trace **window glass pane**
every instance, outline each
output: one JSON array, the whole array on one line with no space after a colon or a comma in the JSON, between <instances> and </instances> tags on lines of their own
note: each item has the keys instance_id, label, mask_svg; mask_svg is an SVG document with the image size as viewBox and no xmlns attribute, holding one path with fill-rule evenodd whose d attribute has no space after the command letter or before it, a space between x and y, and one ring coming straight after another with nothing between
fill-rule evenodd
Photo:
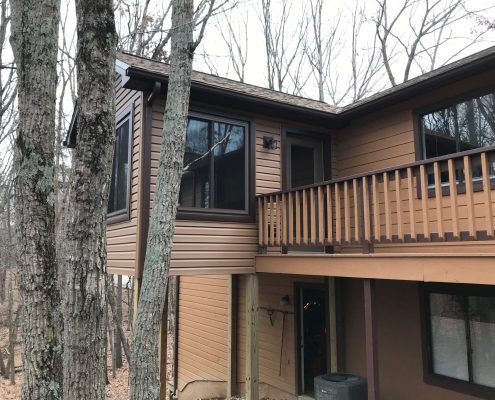
<instances>
[{"instance_id":1,"label":"window glass pane","mask_svg":"<svg viewBox=\"0 0 495 400\"><path fill-rule=\"evenodd\" d=\"M467 349L466 329L462 296L432 293L429 294L430 305L430 313L433 369L434 373L463 380L469 380L468 368Z\"/></svg>"},{"instance_id":2,"label":"window glass pane","mask_svg":"<svg viewBox=\"0 0 495 400\"><path fill-rule=\"evenodd\" d=\"M182 177L179 198L180 206L186 207L209 208L209 156L200 159L209 149L209 132L210 122L198 119L190 118L188 122L186 136L186 142L184 158L184 167L188 166L187 170Z\"/></svg>"},{"instance_id":3,"label":"window glass pane","mask_svg":"<svg viewBox=\"0 0 495 400\"><path fill-rule=\"evenodd\" d=\"M495 114L494 101L495 95L492 94L483 96L458 104L457 109L459 133L460 138L459 143L459 151L463 151L495 145ZM482 174L480 166L473 166L472 178L481 178ZM491 175L493 175L493 165L491 166Z\"/></svg>"},{"instance_id":4,"label":"window glass pane","mask_svg":"<svg viewBox=\"0 0 495 400\"><path fill-rule=\"evenodd\" d=\"M110 191L108 207L108 213L109 213L127 209L127 202L128 188L127 188L129 173L129 140L130 136L129 127L129 119L116 129L116 138L112 172L110 187Z\"/></svg>"},{"instance_id":5,"label":"window glass pane","mask_svg":"<svg viewBox=\"0 0 495 400\"><path fill-rule=\"evenodd\" d=\"M494 94L483 96L461 103L457 105L458 122L460 138L460 151L495 145L495 119Z\"/></svg>"},{"instance_id":6,"label":"window glass pane","mask_svg":"<svg viewBox=\"0 0 495 400\"><path fill-rule=\"evenodd\" d=\"M492 387L495 387L495 298L485 297L469 297L469 308L470 328L472 352L473 376L474 383Z\"/></svg>"},{"instance_id":7,"label":"window glass pane","mask_svg":"<svg viewBox=\"0 0 495 400\"><path fill-rule=\"evenodd\" d=\"M291 152L291 166L290 164L291 172L291 188L309 185L315 183L315 157L313 148L294 145L292 145L290 150Z\"/></svg>"},{"instance_id":8,"label":"window glass pane","mask_svg":"<svg viewBox=\"0 0 495 400\"><path fill-rule=\"evenodd\" d=\"M245 127L228 123L213 122L214 144L220 143L214 150L214 207L222 209L243 210L246 208L246 178L245 167L246 163L245 148Z\"/></svg>"},{"instance_id":9,"label":"window glass pane","mask_svg":"<svg viewBox=\"0 0 495 400\"><path fill-rule=\"evenodd\" d=\"M431 158L451 154L457 152L455 121L455 109L452 107L448 107L422 116L421 121L422 129L424 140L424 153L425 158Z\"/></svg>"}]
</instances>

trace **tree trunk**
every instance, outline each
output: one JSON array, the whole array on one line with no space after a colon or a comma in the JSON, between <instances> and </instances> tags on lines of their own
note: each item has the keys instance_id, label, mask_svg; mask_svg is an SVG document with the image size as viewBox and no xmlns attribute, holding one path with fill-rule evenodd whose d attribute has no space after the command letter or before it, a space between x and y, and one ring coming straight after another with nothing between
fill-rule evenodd
<instances>
[{"instance_id":1,"label":"tree trunk","mask_svg":"<svg viewBox=\"0 0 495 400\"><path fill-rule=\"evenodd\" d=\"M19 293L22 316L22 358L23 368L22 399L60 399L62 384L62 353L60 307L60 295L58 287L54 222L54 146L58 37L60 10L60 0L12 0L12 30L11 41L17 68L19 121L15 146L15 195L18 262L20 277Z\"/></svg>"},{"instance_id":2,"label":"tree trunk","mask_svg":"<svg viewBox=\"0 0 495 400\"><path fill-rule=\"evenodd\" d=\"M5 263L8 262L7 257L7 255L5 255L4 260L1 260L0 271L0 303L3 303L5 300L6 278L6 272ZM9 246L10 248L10 244L9 242ZM9 206L8 204L7 207Z\"/></svg>"},{"instance_id":3,"label":"tree trunk","mask_svg":"<svg viewBox=\"0 0 495 400\"><path fill-rule=\"evenodd\" d=\"M5 363L4 363L2 351L0 348L0 377L5 377L6 373Z\"/></svg>"},{"instance_id":4,"label":"tree trunk","mask_svg":"<svg viewBox=\"0 0 495 400\"><path fill-rule=\"evenodd\" d=\"M14 313L13 308L14 306L12 284L12 277L9 281L8 296L8 315L9 337L9 363L8 367L10 380L10 385L15 385L15 365L14 360L15 356L15 352L16 328L15 330L16 320L13 315Z\"/></svg>"},{"instance_id":5,"label":"tree trunk","mask_svg":"<svg viewBox=\"0 0 495 400\"><path fill-rule=\"evenodd\" d=\"M156 187L148 236L143 278L137 313L133 331L131 367L130 373L131 389L131 400L158 400L160 393L160 380L158 364L158 350L160 327L165 300L167 295L166 291L177 208L180 183L182 174L191 78L193 53L196 44L193 41L193 0L173 0L171 52L170 72Z\"/></svg>"},{"instance_id":6,"label":"tree trunk","mask_svg":"<svg viewBox=\"0 0 495 400\"><path fill-rule=\"evenodd\" d=\"M131 354L129 346L124 333L122 325L122 321L120 319L120 323L117 319L117 316L115 312L116 307L114 294L112 290L109 289L107 295L108 293L108 302L110 306L112 313L115 330L118 334L115 338L115 342L121 343L121 344L124 349L124 351L128 365L130 365L130 360Z\"/></svg>"},{"instance_id":7,"label":"tree trunk","mask_svg":"<svg viewBox=\"0 0 495 400\"><path fill-rule=\"evenodd\" d=\"M112 313L115 312L116 319L114 321L114 340L115 362L115 368L123 368L122 357L122 348L121 344L120 335L118 328L122 329L122 275L117 275L116 303L115 309L112 309Z\"/></svg>"},{"instance_id":8,"label":"tree trunk","mask_svg":"<svg viewBox=\"0 0 495 400\"><path fill-rule=\"evenodd\" d=\"M111 322L108 319L108 343L110 351L111 358L112 372L112 378L115 379L116 377L116 364L115 353L114 336Z\"/></svg>"},{"instance_id":9,"label":"tree trunk","mask_svg":"<svg viewBox=\"0 0 495 400\"><path fill-rule=\"evenodd\" d=\"M130 289L127 289L128 299L128 308L127 325L126 330L129 331L131 330L133 325L134 311L134 287L135 281L134 277L130 276L129 278L130 282Z\"/></svg>"},{"instance_id":10,"label":"tree trunk","mask_svg":"<svg viewBox=\"0 0 495 400\"><path fill-rule=\"evenodd\" d=\"M106 246L106 223L110 177L114 151L115 131L115 94L114 90L116 34L112 0L76 0L77 32L77 77L78 85L77 150L74 157L74 171L66 210L59 231L61 241L60 262L65 271L64 285L67 289L64 294L63 307L65 327L64 334L64 399L100 400L105 398L106 341L107 329L106 279L107 271Z\"/></svg>"}]
</instances>

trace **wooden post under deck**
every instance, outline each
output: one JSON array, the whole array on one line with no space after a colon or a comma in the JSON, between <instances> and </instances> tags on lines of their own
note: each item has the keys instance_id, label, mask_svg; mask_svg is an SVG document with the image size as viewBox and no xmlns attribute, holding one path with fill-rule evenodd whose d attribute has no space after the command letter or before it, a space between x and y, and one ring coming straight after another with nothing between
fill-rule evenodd
<instances>
[{"instance_id":1,"label":"wooden post under deck","mask_svg":"<svg viewBox=\"0 0 495 400\"><path fill-rule=\"evenodd\" d=\"M227 374L227 397L232 397L238 394L237 391L237 275L231 274L229 277L229 294L228 317L228 351Z\"/></svg>"},{"instance_id":2,"label":"wooden post under deck","mask_svg":"<svg viewBox=\"0 0 495 400\"><path fill-rule=\"evenodd\" d=\"M247 274L246 297L246 397L245 395L246 400L259 400L259 370L258 332L258 274Z\"/></svg>"},{"instance_id":3,"label":"wooden post under deck","mask_svg":"<svg viewBox=\"0 0 495 400\"><path fill-rule=\"evenodd\" d=\"M379 391L379 377L378 354L378 348L376 326L376 308L375 285L375 279L364 279L364 295L365 317L366 349L367 380L368 382L368 400L379 400L380 396Z\"/></svg>"},{"instance_id":4,"label":"wooden post under deck","mask_svg":"<svg viewBox=\"0 0 495 400\"><path fill-rule=\"evenodd\" d=\"M165 400L168 398L167 387L167 376L166 372L167 368L167 349L168 317L168 282L167 285L167 294L164 306L161 323L160 330L159 355L160 388L160 400Z\"/></svg>"},{"instance_id":5,"label":"wooden post under deck","mask_svg":"<svg viewBox=\"0 0 495 400\"><path fill-rule=\"evenodd\" d=\"M337 328L337 313L336 298L335 277L329 277L328 280L329 311L330 339L330 370L329 372L333 373L338 372L338 351Z\"/></svg>"}]
</instances>

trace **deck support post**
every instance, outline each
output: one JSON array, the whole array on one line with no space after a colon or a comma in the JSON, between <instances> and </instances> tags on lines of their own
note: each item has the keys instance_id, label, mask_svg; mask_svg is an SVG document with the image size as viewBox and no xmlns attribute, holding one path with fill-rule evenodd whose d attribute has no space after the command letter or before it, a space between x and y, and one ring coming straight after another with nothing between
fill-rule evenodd
<instances>
[{"instance_id":1,"label":"deck support post","mask_svg":"<svg viewBox=\"0 0 495 400\"><path fill-rule=\"evenodd\" d=\"M160 331L159 354L159 363L160 385L160 400L168 400L167 385L167 352L168 320L168 282L166 288L167 294L163 310Z\"/></svg>"},{"instance_id":2,"label":"deck support post","mask_svg":"<svg viewBox=\"0 0 495 400\"><path fill-rule=\"evenodd\" d=\"M247 274L246 297L246 381L246 400L259 400L259 359L258 336L258 311L259 307L258 300L258 274Z\"/></svg>"},{"instance_id":3,"label":"deck support post","mask_svg":"<svg viewBox=\"0 0 495 400\"><path fill-rule=\"evenodd\" d=\"M330 341L329 339L330 347L330 357L329 372L333 373L338 372L338 355L337 320L336 290L335 277L328 277L328 285L329 307L329 323Z\"/></svg>"},{"instance_id":4,"label":"deck support post","mask_svg":"<svg viewBox=\"0 0 495 400\"><path fill-rule=\"evenodd\" d=\"M364 295L365 317L366 349L367 380L368 382L368 400L379 400L380 396L379 391L379 376L378 353L378 349L376 325L376 306L375 283L375 279L364 279Z\"/></svg>"},{"instance_id":5,"label":"deck support post","mask_svg":"<svg viewBox=\"0 0 495 400\"><path fill-rule=\"evenodd\" d=\"M229 293L228 316L228 350L227 373L227 397L232 397L238 394L237 391L237 275L231 274L229 277Z\"/></svg>"}]
</instances>

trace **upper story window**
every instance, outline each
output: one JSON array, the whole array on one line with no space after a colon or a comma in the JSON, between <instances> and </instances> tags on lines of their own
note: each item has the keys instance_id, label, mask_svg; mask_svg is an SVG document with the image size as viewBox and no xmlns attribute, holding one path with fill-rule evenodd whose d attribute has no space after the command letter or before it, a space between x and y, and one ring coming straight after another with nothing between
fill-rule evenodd
<instances>
[{"instance_id":1,"label":"upper story window","mask_svg":"<svg viewBox=\"0 0 495 400\"><path fill-rule=\"evenodd\" d=\"M110 189L107 218L109 223L117 222L129 219L130 176L131 156L131 115L129 111L125 116L119 118L116 127L116 137L114 151L114 155L110 185Z\"/></svg>"},{"instance_id":2,"label":"upper story window","mask_svg":"<svg viewBox=\"0 0 495 400\"><path fill-rule=\"evenodd\" d=\"M483 147L486 147L495 145L495 93L490 93L485 95L476 97L462 102L456 103L421 116L421 128L423 143L423 158L431 158Z\"/></svg>"},{"instance_id":3,"label":"upper story window","mask_svg":"<svg viewBox=\"0 0 495 400\"><path fill-rule=\"evenodd\" d=\"M201 114L191 114L188 120L184 161L185 170L182 177L179 199L181 210L194 209L202 209L203 212L248 213L248 180L248 124L244 122L213 117Z\"/></svg>"},{"instance_id":4,"label":"upper story window","mask_svg":"<svg viewBox=\"0 0 495 400\"><path fill-rule=\"evenodd\" d=\"M427 357L429 378L438 379L446 384L452 383L451 388L475 395L475 390L483 390L495 396L495 296L488 288L480 288L470 285L425 284L424 298L427 335Z\"/></svg>"},{"instance_id":5,"label":"upper story window","mask_svg":"<svg viewBox=\"0 0 495 400\"><path fill-rule=\"evenodd\" d=\"M495 145L495 91L487 94L475 97L470 97L464 101L452 103L444 107L420 116L420 121L422 145L422 155L424 159L432 158ZM464 182L465 177L463 170L456 170L457 184ZM481 167L474 167L472 179L476 180L481 177ZM442 173L442 182L448 182L448 173ZM430 176L429 181L434 177ZM492 176L494 171L492 166Z\"/></svg>"}]
</instances>

